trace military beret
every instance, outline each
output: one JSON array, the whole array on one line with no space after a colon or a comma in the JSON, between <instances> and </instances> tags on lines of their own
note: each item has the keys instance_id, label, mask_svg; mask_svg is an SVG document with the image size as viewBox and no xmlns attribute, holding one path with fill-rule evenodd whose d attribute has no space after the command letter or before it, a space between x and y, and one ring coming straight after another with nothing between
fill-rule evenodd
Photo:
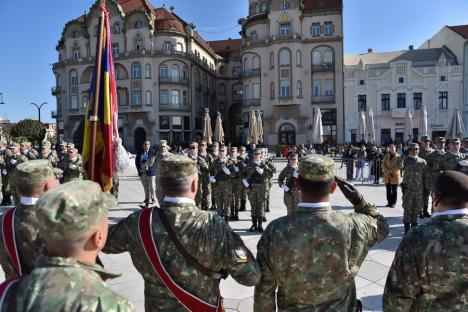
<instances>
[{"instance_id":1,"label":"military beret","mask_svg":"<svg viewBox=\"0 0 468 312\"><path fill-rule=\"evenodd\" d=\"M408 149L419 149L419 144L417 143L410 143L408 147Z\"/></svg>"},{"instance_id":2,"label":"military beret","mask_svg":"<svg viewBox=\"0 0 468 312\"><path fill-rule=\"evenodd\" d=\"M174 155L165 158L161 161L160 174L161 178L181 178L191 176L198 172L197 165L196 161L188 157L181 155Z\"/></svg>"},{"instance_id":3,"label":"military beret","mask_svg":"<svg viewBox=\"0 0 468 312\"><path fill-rule=\"evenodd\" d=\"M189 147L198 147L198 143L196 142L191 142L189 145Z\"/></svg>"},{"instance_id":4,"label":"military beret","mask_svg":"<svg viewBox=\"0 0 468 312\"><path fill-rule=\"evenodd\" d=\"M87 180L80 180L63 184L47 192L39 200L36 205L36 212L40 234L47 241L59 241L63 239L76 237L95 227L100 222L107 211L111 208L117 207L117 202L113 196L107 193L102 192L101 187L97 183Z\"/></svg>"},{"instance_id":5,"label":"military beret","mask_svg":"<svg viewBox=\"0 0 468 312\"><path fill-rule=\"evenodd\" d=\"M30 160L32 161L25 162L17 166L14 172L13 180L16 185L26 184L29 185L41 182L50 177L55 173L53 168L48 160Z\"/></svg>"},{"instance_id":6,"label":"military beret","mask_svg":"<svg viewBox=\"0 0 468 312\"><path fill-rule=\"evenodd\" d=\"M449 143L461 143L460 138L451 138L453 139L449 139Z\"/></svg>"},{"instance_id":7,"label":"military beret","mask_svg":"<svg viewBox=\"0 0 468 312\"><path fill-rule=\"evenodd\" d=\"M429 140L430 142L430 137L426 135L425 135L421 137L421 142Z\"/></svg>"},{"instance_id":8,"label":"military beret","mask_svg":"<svg viewBox=\"0 0 468 312\"><path fill-rule=\"evenodd\" d=\"M166 147L167 145L167 141L165 140L160 140L160 147Z\"/></svg>"},{"instance_id":9,"label":"military beret","mask_svg":"<svg viewBox=\"0 0 468 312\"><path fill-rule=\"evenodd\" d=\"M219 147L219 143L217 142L213 142L212 147Z\"/></svg>"},{"instance_id":10,"label":"military beret","mask_svg":"<svg viewBox=\"0 0 468 312\"><path fill-rule=\"evenodd\" d=\"M298 159L298 154L294 153L290 153L292 154L289 154L288 159Z\"/></svg>"},{"instance_id":11,"label":"military beret","mask_svg":"<svg viewBox=\"0 0 468 312\"><path fill-rule=\"evenodd\" d=\"M461 172L447 170L441 173L437 179L435 187L436 191L444 198L456 198L468 202L468 176Z\"/></svg>"},{"instance_id":12,"label":"military beret","mask_svg":"<svg viewBox=\"0 0 468 312\"><path fill-rule=\"evenodd\" d=\"M261 154L262 153L262 149L258 148L256 148L253 153L256 154Z\"/></svg>"},{"instance_id":13,"label":"military beret","mask_svg":"<svg viewBox=\"0 0 468 312\"><path fill-rule=\"evenodd\" d=\"M445 138L443 137L436 137L434 141L436 142L434 143L445 143Z\"/></svg>"},{"instance_id":14,"label":"military beret","mask_svg":"<svg viewBox=\"0 0 468 312\"><path fill-rule=\"evenodd\" d=\"M335 166L334 161L330 158L325 156L319 155L309 155L302 158L299 164L299 176L304 179L317 182L323 182L332 180L335 176Z\"/></svg>"},{"instance_id":15,"label":"military beret","mask_svg":"<svg viewBox=\"0 0 468 312\"><path fill-rule=\"evenodd\" d=\"M9 148L18 148L21 146L17 143L15 142L11 142L13 143L10 143Z\"/></svg>"}]
</instances>

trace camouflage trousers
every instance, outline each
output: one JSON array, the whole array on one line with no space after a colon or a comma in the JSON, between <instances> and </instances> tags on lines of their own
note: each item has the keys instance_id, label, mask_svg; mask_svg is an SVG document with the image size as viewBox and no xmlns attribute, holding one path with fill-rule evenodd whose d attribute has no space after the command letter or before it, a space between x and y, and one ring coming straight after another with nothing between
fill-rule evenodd
<instances>
[{"instance_id":1,"label":"camouflage trousers","mask_svg":"<svg viewBox=\"0 0 468 312\"><path fill-rule=\"evenodd\" d=\"M110 193L117 199L118 199L119 183L119 178L118 176L114 174L112 178L112 182L113 184Z\"/></svg>"},{"instance_id":2,"label":"camouflage trousers","mask_svg":"<svg viewBox=\"0 0 468 312\"><path fill-rule=\"evenodd\" d=\"M300 201L300 193L297 189L293 188L288 192L284 192L284 197L283 199L287 209L287 214L289 215L293 214L297 207Z\"/></svg>"},{"instance_id":3,"label":"camouflage trousers","mask_svg":"<svg viewBox=\"0 0 468 312\"><path fill-rule=\"evenodd\" d=\"M411 190L405 190L402 197L402 206L404 211L403 218L403 223L417 223L419 218L419 214L423 211L423 189L413 189Z\"/></svg>"},{"instance_id":4,"label":"camouflage trousers","mask_svg":"<svg viewBox=\"0 0 468 312\"><path fill-rule=\"evenodd\" d=\"M202 197L202 182L200 178L198 181L198 183L197 192L195 196L195 202L196 206L200 209L202 209L201 201Z\"/></svg>"},{"instance_id":5,"label":"camouflage trousers","mask_svg":"<svg viewBox=\"0 0 468 312\"><path fill-rule=\"evenodd\" d=\"M265 207L265 211L268 210L269 210L270 198L270 192L273 185L272 179L269 179L268 182L266 189L266 194Z\"/></svg>"},{"instance_id":6,"label":"camouflage trousers","mask_svg":"<svg viewBox=\"0 0 468 312\"><path fill-rule=\"evenodd\" d=\"M263 218L265 215L265 206L267 187L266 183L252 184L249 190L248 195L249 200L251 207L251 218Z\"/></svg>"},{"instance_id":7,"label":"camouflage trousers","mask_svg":"<svg viewBox=\"0 0 468 312\"><path fill-rule=\"evenodd\" d=\"M158 200L159 205L161 206L164 200L165 195L164 194L162 189L160 185L160 182L161 178L157 175L155 179L155 191L156 197Z\"/></svg>"},{"instance_id":8,"label":"camouflage trousers","mask_svg":"<svg viewBox=\"0 0 468 312\"><path fill-rule=\"evenodd\" d=\"M249 189L245 187L244 186L242 183L242 188L241 199L242 201L246 201L247 199L248 191Z\"/></svg>"},{"instance_id":9,"label":"camouflage trousers","mask_svg":"<svg viewBox=\"0 0 468 312\"><path fill-rule=\"evenodd\" d=\"M231 203L232 201L232 187L230 179L229 179L225 181L217 181L216 184L215 200L217 208L217 211L218 215L223 216L229 216Z\"/></svg>"},{"instance_id":10,"label":"camouflage trousers","mask_svg":"<svg viewBox=\"0 0 468 312\"><path fill-rule=\"evenodd\" d=\"M243 186L241 179L237 178L232 180L231 179L232 189L232 198L231 211L231 215L235 215L239 212L241 203Z\"/></svg>"},{"instance_id":11,"label":"camouflage trousers","mask_svg":"<svg viewBox=\"0 0 468 312\"><path fill-rule=\"evenodd\" d=\"M201 183L201 209L206 210L210 209L211 203L211 183L209 177L210 176L202 176L200 177Z\"/></svg>"}]
</instances>

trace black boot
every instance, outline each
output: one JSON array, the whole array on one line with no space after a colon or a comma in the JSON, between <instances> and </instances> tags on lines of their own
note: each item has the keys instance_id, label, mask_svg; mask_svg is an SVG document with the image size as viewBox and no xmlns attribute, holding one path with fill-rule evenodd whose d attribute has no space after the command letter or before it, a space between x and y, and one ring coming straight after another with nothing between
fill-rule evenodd
<instances>
[{"instance_id":1,"label":"black boot","mask_svg":"<svg viewBox=\"0 0 468 312\"><path fill-rule=\"evenodd\" d=\"M253 217L252 218L252 225L249 230L249 232L253 232L253 231L257 230L257 218Z\"/></svg>"},{"instance_id":2,"label":"black boot","mask_svg":"<svg viewBox=\"0 0 468 312\"><path fill-rule=\"evenodd\" d=\"M246 211L246 200L241 200L240 212L241 211Z\"/></svg>"},{"instance_id":3,"label":"black boot","mask_svg":"<svg viewBox=\"0 0 468 312\"><path fill-rule=\"evenodd\" d=\"M258 224L258 231L259 233L263 233L264 230L262 226L262 221L259 221Z\"/></svg>"},{"instance_id":4,"label":"black boot","mask_svg":"<svg viewBox=\"0 0 468 312\"><path fill-rule=\"evenodd\" d=\"M228 216L224 216L224 219L226 223L229 223L229 217Z\"/></svg>"},{"instance_id":5,"label":"black boot","mask_svg":"<svg viewBox=\"0 0 468 312\"><path fill-rule=\"evenodd\" d=\"M267 218L265 216L262 218L262 222L267 222Z\"/></svg>"},{"instance_id":6,"label":"black boot","mask_svg":"<svg viewBox=\"0 0 468 312\"><path fill-rule=\"evenodd\" d=\"M423 212L420 212L419 217L420 219L424 219L425 216L424 216Z\"/></svg>"},{"instance_id":7,"label":"black boot","mask_svg":"<svg viewBox=\"0 0 468 312\"><path fill-rule=\"evenodd\" d=\"M404 229L405 233L406 234L410 229L410 223L404 223L404 225L405 231Z\"/></svg>"},{"instance_id":8,"label":"black boot","mask_svg":"<svg viewBox=\"0 0 468 312\"><path fill-rule=\"evenodd\" d=\"M269 201L266 202L266 207L265 212L270 212L269 203Z\"/></svg>"},{"instance_id":9,"label":"black boot","mask_svg":"<svg viewBox=\"0 0 468 312\"><path fill-rule=\"evenodd\" d=\"M431 218L432 216L428 211L428 209L427 209L423 212L423 216L427 218Z\"/></svg>"},{"instance_id":10,"label":"black boot","mask_svg":"<svg viewBox=\"0 0 468 312\"><path fill-rule=\"evenodd\" d=\"M411 223L411 228L417 227L418 226L418 222L413 222L415 223Z\"/></svg>"},{"instance_id":11,"label":"black boot","mask_svg":"<svg viewBox=\"0 0 468 312\"><path fill-rule=\"evenodd\" d=\"M229 218L230 221L235 221L235 217L233 213L232 212Z\"/></svg>"},{"instance_id":12,"label":"black boot","mask_svg":"<svg viewBox=\"0 0 468 312\"><path fill-rule=\"evenodd\" d=\"M239 221L238 211L236 211L234 215L234 221Z\"/></svg>"}]
</instances>

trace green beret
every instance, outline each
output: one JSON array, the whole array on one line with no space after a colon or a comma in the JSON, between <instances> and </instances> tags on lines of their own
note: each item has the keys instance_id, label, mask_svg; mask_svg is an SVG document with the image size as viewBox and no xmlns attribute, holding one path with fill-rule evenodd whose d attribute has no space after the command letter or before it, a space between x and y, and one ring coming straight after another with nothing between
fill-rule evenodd
<instances>
[{"instance_id":1,"label":"green beret","mask_svg":"<svg viewBox=\"0 0 468 312\"><path fill-rule=\"evenodd\" d=\"M294 153L291 153L288 157L288 159L298 159L298 154Z\"/></svg>"},{"instance_id":2,"label":"green beret","mask_svg":"<svg viewBox=\"0 0 468 312\"><path fill-rule=\"evenodd\" d=\"M304 179L312 181L319 182L329 181L335 178L335 166L334 161L330 158L325 156L319 155L310 155L302 158L299 164L299 176Z\"/></svg>"},{"instance_id":3,"label":"green beret","mask_svg":"<svg viewBox=\"0 0 468 312\"><path fill-rule=\"evenodd\" d=\"M194 175L198 172L197 165L196 161L188 157L181 155L175 155L164 158L161 162L160 171L160 176L163 178L181 178Z\"/></svg>"},{"instance_id":4,"label":"green beret","mask_svg":"<svg viewBox=\"0 0 468 312\"><path fill-rule=\"evenodd\" d=\"M419 149L419 144L417 143L410 143L408 147L408 149Z\"/></svg>"},{"instance_id":5,"label":"green beret","mask_svg":"<svg viewBox=\"0 0 468 312\"><path fill-rule=\"evenodd\" d=\"M442 143L445 143L445 138L443 137L438 137L436 138L435 139L435 143L440 143L438 144Z\"/></svg>"},{"instance_id":6,"label":"green beret","mask_svg":"<svg viewBox=\"0 0 468 312\"><path fill-rule=\"evenodd\" d=\"M20 185L24 184L29 185L36 183L39 183L52 176L54 176L54 170L49 161L47 160L33 160L26 162L22 163L17 166L13 176L14 184L16 185Z\"/></svg>"},{"instance_id":7,"label":"green beret","mask_svg":"<svg viewBox=\"0 0 468 312\"><path fill-rule=\"evenodd\" d=\"M430 137L426 135L425 135L421 137L421 142L428 140L430 141Z\"/></svg>"},{"instance_id":8,"label":"green beret","mask_svg":"<svg viewBox=\"0 0 468 312\"><path fill-rule=\"evenodd\" d=\"M80 180L63 184L45 193L36 204L36 212L40 234L47 241L59 241L64 239L76 237L87 232L96 226L102 219L108 209L117 207L117 202L113 196L107 193L102 192L101 187L97 183L86 180Z\"/></svg>"},{"instance_id":9,"label":"green beret","mask_svg":"<svg viewBox=\"0 0 468 312\"><path fill-rule=\"evenodd\" d=\"M450 143L461 143L461 142L460 138L452 138L454 139L450 139L449 142Z\"/></svg>"}]
</instances>

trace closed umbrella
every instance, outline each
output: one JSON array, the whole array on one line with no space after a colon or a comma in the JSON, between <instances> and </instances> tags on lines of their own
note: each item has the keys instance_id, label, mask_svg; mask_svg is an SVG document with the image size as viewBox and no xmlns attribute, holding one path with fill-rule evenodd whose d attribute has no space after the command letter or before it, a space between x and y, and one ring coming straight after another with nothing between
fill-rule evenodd
<instances>
[{"instance_id":1,"label":"closed umbrella","mask_svg":"<svg viewBox=\"0 0 468 312\"><path fill-rule=\"evenodd\" d=\"M455 110L448 129L447 136L449 138L458 138L462 137L465 131L465 127L461 116L458 110Z\"/></svg>"},{"instance_id":2,"label":"closed umbrella","mask_svg":"<svg viewBox=\"0 0 468 312\"><path fill-rule=\"evenodd\" d=\"M263 135L264 135L262 119L261 115L259 112L257 119L256 124L257 122L257 131L258 143L263 143Z\"/></svg>"},{"instance_id":3,"label":"closed umbrella","mask_svg":"<svg viewBox=\"0 0 468 312\"><path fill-rule=\"evenodd\" d=\"M215 131L214 135L215 141L220 143L224 143L224 133L223 129L221 115L219 111L217 114L217 115L215 127Z\"/></svg>"},{"instance_id":4,"label":"closed umbrella","mask_svg":"<svg viewBox=\"0 0 468 312\"><path fill-rule=\"evenodd\" d=\"M406 112L405 119L404 138L405 143L410 143L411 140L412 142L413 136L413 118L412 111L409 109L407 109Z\"/></svg>"},{"instance_id":5,"label":"closed umbrella","mask_svg":"<svg viewBox=\"0 0 468 312\"><path fill-rule=\"evenodd\" d=\"M312 138L312 143L315 144L322 144L323 142L323 132L322 117L321 112L319 108L314 108L313 113L313 117Z\"/></svg>"},{"instance_id":6,"label":"closed umbrella","mask_svg":"<svg viewBox=\"0 0 468 312\"><path fill-rule=\"evenodd\" d=\"M364 111L361 111L359 114L358 127L358 132L357 134L358 142L364 141L365 140L366 130L366 119Z\"/></svg>"},{"instance_id":7,"label":"closed umbrella","mask_svg":"<svg viewBox=\"0 0 468 312\"><path fill-rule=\"evenodd\" d=\"M256 124L257 122L256 116L255 115L255 111L251 111L250 113L249 120L249 128L247 140L247 144L252 144L253 142L255 145L258 141L258 136L257 132L258 128Z\"/></svg>"},{"instance_id":8,"label":"closed umbrella","mask_svg":"<svg viewBox=\"0 0 468 312\"><path fill-rule=\"evenodd\" d=\"M420 120L419 133L420 137L429 135L428 134L428 130L427 115L427 110L425 106L426 105L421 105L420 110Z\"/></svg>"},{"instance_id":9,"label":"closed umbrella","mask_svg":"<svg viewBox=\"0 0 468 312\"><path fill-rule=\"evenodd\" d=\"M366 138L369 143L374 143L375 141L375 132L374 115L371 107L369 107L369 109L367 112L367 117L366 134Z\"/></svg>"},{"instance_id":10,"label":"closed umbrella","mask_svg":"<svg viewBox=\"0 0 468 312\"><path fill-rule=\"evenodd\" d=\"M203 140L208 143L207 144L211 145L212 143L212 137L211 120L210 118L208 109L206 109L203 120Z\"/></svg>"}]
</instances>

